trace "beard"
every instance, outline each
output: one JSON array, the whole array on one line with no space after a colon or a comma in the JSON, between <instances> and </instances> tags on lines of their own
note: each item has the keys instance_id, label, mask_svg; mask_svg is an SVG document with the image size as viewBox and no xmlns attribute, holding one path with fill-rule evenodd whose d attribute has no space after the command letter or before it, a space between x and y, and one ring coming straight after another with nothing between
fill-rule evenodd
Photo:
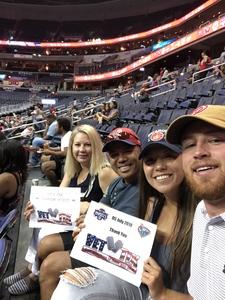
<instances>
[{"instance_id":1,"label":"beard","mask_svg":"<svg viewBox=\"0 0 225 300\"><path fill-rule=\"evenodd\" d=\"M191 174L187 172L185 175L187 183L194 195L200 199L203 199L210 203L215 203L220 199L225 197L225 176L224 172L220 172L220 175L215 177L216 178L202 178L199 180L195 178L194 178L193 174Z\"/></svg>"}]
</instances>

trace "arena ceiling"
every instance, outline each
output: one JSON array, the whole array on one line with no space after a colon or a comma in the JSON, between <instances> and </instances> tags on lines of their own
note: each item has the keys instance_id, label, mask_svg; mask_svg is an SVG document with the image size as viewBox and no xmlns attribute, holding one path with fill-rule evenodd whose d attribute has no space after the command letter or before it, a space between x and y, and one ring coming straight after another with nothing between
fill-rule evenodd
<instances>
[{"instance_id":1,"label":"arena ceiling","mask_svg":"<svg viewBox=\"0 0 225 300\"><path fill-rule=\"evenodd\" d=\"M62 0L38 0L38 2L33 0L4 0L0 2L14 3L29 4L47 5L86 5L96 3L101 3L110 1L114 1L112 0Z\"/></svg>"},{"instance_id":2,"label":"arena ceiling","mask_svg":"<svg viewBox=\"0 0 225 300\"><path fill-rule=\"evenodd\" d=\"M99 4L107 2L113 2L117 4L117 5L124 0L62 0L37 0L39 1L31 0L2 0L0 2L20 4L39 5L51 5L55 6L60 5L84 5ZM180 0L179 3L179 5L185 4L189 2L191 3L195 2L194 0L190 0L184 1L186 0ZM172 5L174 1L172 0L167 0L166 2L171 4ZM158 0L149 0L150 3L159 2ZM139 3L143 1L136 1L136 2L136 3L141 4ZM130 0L131 4L135 1L134 1Z\"/></svg>"},{"instance_id":3,"label":"arena ceiling","mask_svg":"<svg viewBox=\"0 0 225 300\"><path fill-rule=\"evenodd\" d=\"M203 0L169 0L165 1L151 0L62 0L64 1L56 0L40 0L36 1L32 0L0 0L0 18L5 18L18 20L22 19L41 20L48 20L69 21L92 20L103 20L112 19L149 14L171 8L189 4L191 5L196 4L196 7L206 1Z\"/></svg>"}]
</instances>

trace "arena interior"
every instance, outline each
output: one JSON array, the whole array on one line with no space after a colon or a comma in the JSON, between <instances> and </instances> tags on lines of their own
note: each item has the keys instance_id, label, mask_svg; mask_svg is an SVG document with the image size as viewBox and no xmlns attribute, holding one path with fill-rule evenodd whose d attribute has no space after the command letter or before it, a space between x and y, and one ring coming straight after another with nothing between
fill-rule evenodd
<instances>
[{"instance_id":1,"label":"arena interior","mask_svg":"<svg viewBox=\"0 0 225 300\"><path fill-rule=\"evenodd\" d=\"M41 299L38 289L23 295L11 295L3 283L4 278L15 273L25 266L24 258L31 238L32 232L24 218L23 211L29 200L31 185L48 186L59 186L63 176L65 153L61 156L60 165L56 160L56 169L53 177L44 166L45 160L41 156L47 155L44 144L35 144L35 139L46 137L49 114L56 120L63 118L69 119L73 129L82 124L88 124L96 128L104 143L111 131L118 127L130 128L138 135L143 145L147 142L148 132L168 125L179 116L190 113L198 107L210 104L225 106L225 0L170 0L166 1L146 0L41 0L37 1L17 0L0 1L0 139L4 141L9 140L19 141L26 151L28 178L19 192L20 200L16 208L16 213L7 225L1 219L0 281L0 300L12 299ZM60 139L55 142L60 150ZM34 154L36 160L32 160Z\"/></svg>"}]
</instances>

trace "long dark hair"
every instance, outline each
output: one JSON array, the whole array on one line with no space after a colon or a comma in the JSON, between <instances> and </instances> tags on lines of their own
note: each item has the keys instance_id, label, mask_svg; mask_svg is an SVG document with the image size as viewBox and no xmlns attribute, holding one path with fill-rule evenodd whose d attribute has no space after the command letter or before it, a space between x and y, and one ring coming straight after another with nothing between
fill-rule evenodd
<instances>
[{"instance_id":1,"label":"long dark hair","mask_svg":"<svg viewBox=\"0 0 225 300\"><path fill-rule=\"evenodd\" d=\"M17 141L13 139L9 140L6 140L0 141L0 174L5 172L12 173L16 172L20 173L21 181L22 185L26 180L27 176L27 153L23 146Z\"/></svg>"},{"instance_id":2,"label":"long dark hair","mask_svg":"<svg viewBox=\"0 0 225 300\"><path fill-rule=\"evenodd\" d=\"M170 276L173 281L173 277L177 275L181 278L185 278L189 274L185 274L184 270L188 268L190 264L191 247L192 237L192 226L195 209L198 201L194 197L186 184L184 180L181 184L179 190L179 197L177 205L177 214L174 229L167 243L171 242L172 249L171 250L171 269ZM139 218L145 219L147 209L149 201L149 199L154 199L153 206L153 212L156 205L160 204L163 206L165 199L164 195L160 193L150 185L147 181L142 166L140 176L140 199Z\"/></svg>"}]
</instances>

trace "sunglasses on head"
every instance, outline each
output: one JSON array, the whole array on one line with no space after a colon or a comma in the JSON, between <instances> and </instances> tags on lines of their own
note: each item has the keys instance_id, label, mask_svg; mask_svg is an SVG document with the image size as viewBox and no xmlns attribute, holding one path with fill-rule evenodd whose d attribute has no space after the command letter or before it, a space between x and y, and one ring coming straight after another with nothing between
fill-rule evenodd
<instances>
[{"instance_id":1,"label":"sunglasses on head","mask_svg":"<svg viewBox=\"0 0 225 300\"><path fill-rule=\"evenodd\" d=\"M108 141L119 140L123 140L136 139L138 142L138 138L132 134L128 132L124 131L120 132L118 131L117 131L110 133L107 137L107 141L110 142Z\"/></svg>"}]
</instances>

